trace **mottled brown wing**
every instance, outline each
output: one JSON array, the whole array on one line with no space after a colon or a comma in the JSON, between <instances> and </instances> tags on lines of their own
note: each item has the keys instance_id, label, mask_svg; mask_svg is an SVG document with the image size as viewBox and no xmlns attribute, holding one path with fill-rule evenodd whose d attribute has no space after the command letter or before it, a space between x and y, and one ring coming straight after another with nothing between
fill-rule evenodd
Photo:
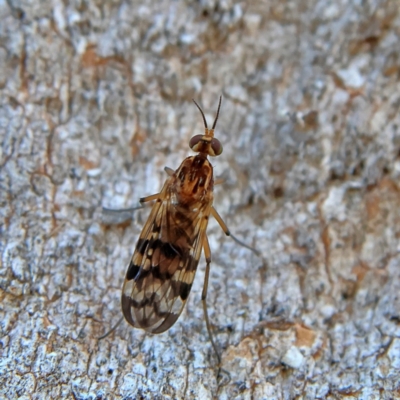
<instances>
[{"instance_id":1,"label":"mottled brown wing","mask_svg":"<svg viewBox=\"0 0 400 400\"><path fill-rule=\"evenodd\" d=\"M125 318L132 326L143 329L152 333L160 333L165 331L173 325L181 313L190 292L201 253L203 240L211 207L211 204L200 204L189 211L178 204L173 204L167 183L153 207L149 217L142 231L127 271L122 291L122 310Z\"/></svg>"}]
</instances>

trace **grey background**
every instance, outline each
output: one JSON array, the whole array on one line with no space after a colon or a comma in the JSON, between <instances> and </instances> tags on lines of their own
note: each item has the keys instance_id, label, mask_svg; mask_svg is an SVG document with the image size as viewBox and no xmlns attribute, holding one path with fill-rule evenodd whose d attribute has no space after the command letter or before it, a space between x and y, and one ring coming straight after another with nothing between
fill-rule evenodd
<instances>
[{"instance_id":1,"label":"grey background","mask_svg":"<svg viewBox=\"0 0 400 400\"><path fill-rule=\"evenodd\" d=\"M157 399L339 399L400 399L400 210L400 111L400 6L397 0L337 1L110 1L0 1L0 200L1 204L0 281L0 397L14 399ZM191 99L196 98L212 122L221 93L224 100L216 134L225 147L222 156L212 160L216 174L226 181L215 189L215 206L235 235L261 251L261 259L227 238L213 220L208 229L213 258L208 304L217 344L222 354L223 379L218 381L214 358L205 327L200 300L205 266L202 259L189 301L179 321L166 334L151 336L122 323L106 340L96 340L120 318L120 290L126 267L149 210L136 211L131 219L103 216L101 207L135 207L140 197L158 192L165 178L164 165L175 169L189 152L189 137L202 132L202 119Z\"/></svg>"}]
</instances>

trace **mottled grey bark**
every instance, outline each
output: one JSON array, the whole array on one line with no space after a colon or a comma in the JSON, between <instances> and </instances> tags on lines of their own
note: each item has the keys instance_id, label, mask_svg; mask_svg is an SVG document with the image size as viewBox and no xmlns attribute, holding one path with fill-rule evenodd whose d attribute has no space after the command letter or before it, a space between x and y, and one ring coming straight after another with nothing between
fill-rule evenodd
<instances>
[{"instance_id":1,"label":"mottled grey bark","mask_svg":"<svg viewBox=\"0 0 400 400\"><path fill-rule=\"evenodd\" d=\"M400 398L400 185L400 9L398 0L334 1L319 0L263 1L66 1L4 1L0 1L0 192L1 212L0 311L0 396L12 399L74 398L79 399L289 399L340 398L381 399ZM139 197L158 192L166 177L164 165L175 169L187 154L189 137L202 131L202 118L190 99L196 98L212 121L220 93L224 97L216 135L224 145L223 155L212 160L216 174L226 177L226 183L216 187L215 206L237 236L261 251L262 259L225 237L218 225L212 221L208 230L213 257L208 298L210 316L222 357L223 379L218 382L214 356L206 331L200 300L204 273L203 259L188 303L179 321L167 333L153 337L122 323L110 336L100 342L96 339L120 319L120 290L126 267L148 210L137 211L131 220L111 224L102 216L101 207L128 207L137 205Z\"/></svg>"}]
</instances>

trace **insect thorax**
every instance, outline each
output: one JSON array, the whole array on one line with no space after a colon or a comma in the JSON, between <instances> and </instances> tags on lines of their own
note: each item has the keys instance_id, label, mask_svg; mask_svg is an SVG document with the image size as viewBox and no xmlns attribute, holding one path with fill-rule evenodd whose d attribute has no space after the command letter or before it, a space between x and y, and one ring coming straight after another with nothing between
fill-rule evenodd
<instances>
[{"instance_id":1,"label":"insect thorax","mask_svg":"<svg viewBox=\"0 0 400 400\"><path fill-rule=\"evenodd\" d=\"M187 157L182 163L174 175L175 182L174 189L178 202L185 204L189 204L200 201L212 202L213 196L213 169L211 164L205 156L201 155Z\"/></svg>"}]
</instances>

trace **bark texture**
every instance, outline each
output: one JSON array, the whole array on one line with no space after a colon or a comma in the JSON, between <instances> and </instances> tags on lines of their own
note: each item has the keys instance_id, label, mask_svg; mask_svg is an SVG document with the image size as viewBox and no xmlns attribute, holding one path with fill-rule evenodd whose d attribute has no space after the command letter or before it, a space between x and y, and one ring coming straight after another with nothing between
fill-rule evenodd
<instances>
[{"instance_id":1,"label":"bark texture","mask_svg":"<svg viewBox=\"0 0 400 400\"><path fill-rule=\"evenodd\" d=\"M126 1L74 0L21 1L1 0L0 5L0 258L0 397L12 399L338 399L400 399L400 9L398 0L332 0L244 1L226 0ZM126 267L148 211L141 210L128 217L102 215L101 206L116 208L136 206L140 197L158 192L165 178L164 165L175 169L189 152L188 141L194 134L203 133L202 118L190 99L197 99L212 122L221 93L223 101L216 134L224 146L224 154L212 160L216 175L225 177L225 184L216 187L215 206L235 235L261 252L260 258L226 238L216 222L211 222L208 230L213 257L208 296L209 312L222 358L222 376L219 380L200 302L204 271L203 259L186 308L177 323L165 334L153 337L123 323L105 340L96 340L120 318L120 291Z\"/></svg>"}]
</instances>

